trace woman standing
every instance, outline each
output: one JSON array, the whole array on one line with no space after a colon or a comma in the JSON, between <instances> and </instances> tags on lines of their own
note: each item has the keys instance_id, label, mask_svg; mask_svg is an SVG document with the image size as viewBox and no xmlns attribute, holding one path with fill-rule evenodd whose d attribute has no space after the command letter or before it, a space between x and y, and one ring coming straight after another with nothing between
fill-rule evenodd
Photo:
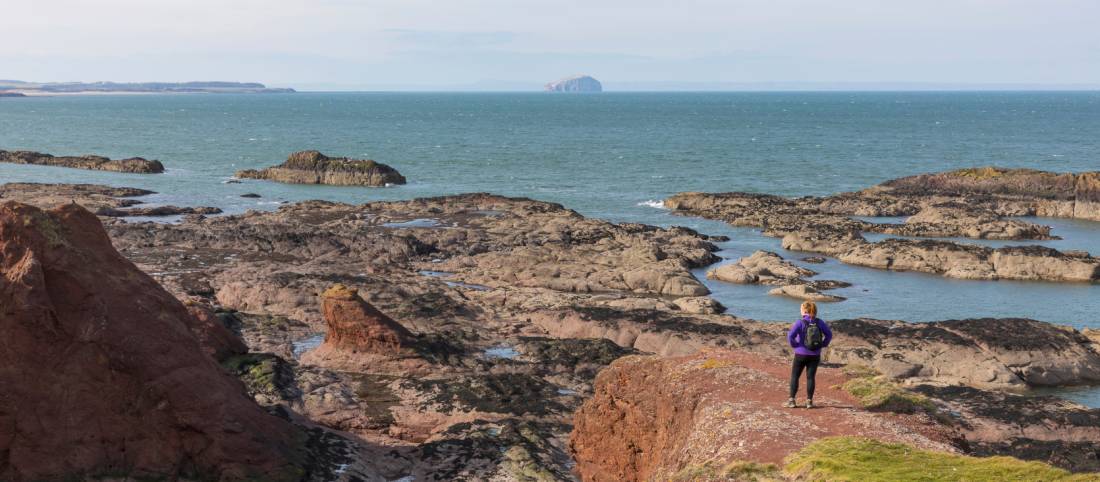
<instances>
[{"instance_id":1,"label":"woman standing","mask_svg":"<svg viewBox=\"0 0 1100 482\"><path fill-rule=\"evenodd\" d=\"M817 305L811 301L806 301L801 306L802 318L791 326L787 337L790 345L794 349L795 355L793 362L790 383L789 399L784 407L792 408L796 407L796 399L801 374L804 368L807 375L806 387L807 391L807 401L806 408L813 408L813 399L815 388L815 377L820 360L821 350L830 344L832 337L832 332L826 323L817 317Z\"/></svg>"}]
</instances>

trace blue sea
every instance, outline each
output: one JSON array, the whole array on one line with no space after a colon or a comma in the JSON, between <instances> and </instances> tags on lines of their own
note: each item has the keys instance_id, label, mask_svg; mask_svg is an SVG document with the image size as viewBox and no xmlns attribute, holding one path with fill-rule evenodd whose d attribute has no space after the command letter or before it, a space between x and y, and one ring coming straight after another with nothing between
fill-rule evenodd
<instances>
[{"instance_id":1,"label":"blue sea","mask_svg":"<svg viewBox=\"0 0 1100 482\"><path fill-rule=\"evenodd\" d=\"M671 215L659 201L680 191L750 191L792 196L821 195L861 189L888 179L925 172L988 165L1062 171L1100 170L1100 92L756 92L752 93L610 93L586 95L556 95L540 93L303 93L287 95L119 95L0 99L0 149L28 149L60 155L92 153L114 157L140 156L163 161L169 170L164 175L135 175L0 164L2 181L81 182L145 188L158 192L146 199L153 204L214 205L231 213L276 208L278 202L312 199L360 202L482 191L559 202L586 215L610 220L688 226L706 233L731 236L720 254L732 261L757 249L769 249L796 260L803 254L781 251L778 240L762 237L757 230ZM1100 328L1100 285L952 280L928 274L891 272L848 266L833 261L808 267L821 272L818 278L846 280L854 286L834 292L850 299L823 307L826 318L863 316L916 322L976 317L1026 317L1081 327ZM331 155L373 159L397 167L409 180L409 185L389 188L302 186L255 181L226 185L236 170L279 164L290 152L312 148ZM766 320L785 320L797 315L796 301L766 295L767 288L707 282L716 297L736 315ZM1100 256L1100 223L1040 218L1065 240L1040 243L1062 249L1084 249ZM1100 405L1100 395L1081 395L1076 398ZM238 197L246 192L260 193L260 200Z\"/></svg>"}]
</instances>

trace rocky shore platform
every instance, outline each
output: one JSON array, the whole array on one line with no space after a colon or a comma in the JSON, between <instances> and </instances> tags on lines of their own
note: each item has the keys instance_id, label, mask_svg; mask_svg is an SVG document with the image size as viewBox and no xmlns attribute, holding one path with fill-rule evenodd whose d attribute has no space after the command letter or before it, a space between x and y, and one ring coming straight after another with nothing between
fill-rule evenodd
<instances>
[{"instance_id":1,"label":"rocky shore platform","mask_svg":"<svg viewBox=\"0 0 1100 482\"><path fill-rule=\"evenodd\" d=\"M69 203L79 204L99 216L110 218L120 218L137 216L150 217L181 215L202 215L221 214L222 210L216 207L183 207L170 205L154 206L143 206L144 201L135 198L156 193L145 189L83 184L0 183L0 201L15 201L47 209Z\"/></svg>"},{"instance_id":2,"label":"rocky shore platform","mask_svg":"<svg viewBox=\"0 0 1100 482\"><path fill-rule=\"evenodd\" d=\"M320 184L380 187L391 185L401 185L406 183L406 179L395 169L387 165L370 160L360 160L345 158L331 158L317 151L302 151L291 154L285 162L279 165L259 170L250 169L238 171L236 177L244 179L257 179L300 184Z\"/></svg>"},{"instance_id":3,"label":"rocky shore platform","mask_svg":"<svg viewBox=\"0 0 1100 482\"><path fill-rule=\"evenodd\" d=\"M35 209L10 202L0 242L11 243L20 226L40 226L33 249L4 252L5 286L40 286L13 304L45 321L56 313L82 313L77 298L103 300L97 313L72 330L4 315L0 333L36 353L54 340L116 334L122 347L92 342L88 357L156 381L159 337L123 336L142 313L169 313L141 330L172 329L175 354L203 371L169 371L175 387L205 387L216 370L235 383L195 397L220 396L275 435L252 440L257 462L279 453L299 475L297 480L609 480L604 473L630 480L655 480L696 468L700 461L683 455L708 446L713 460L792 479L802 475L811 451L840 436L951 457L1002 455L1042 462L1029 465L1059 476L1100 470L1095 444L1100 412L1057 399L1016 395L1031 387L1100 383L1100 336L1025 319L956 320L922 324L864 319L831 321L837 337L827 353L819 387L825 409L778 414L787 362L786 325L728 316L692 271L718 262L716 239L692 230L592 220L557 204L485 193L355 205L316 201L284 205L275 211L225 216L187 216L177 224L100 222L77 206L65 206L42 224ZM13 405L0 397L0 440L20 440L21 421L42 420L31 407L34 399L79 406L79 399L42 386ZM780 286L812 283L808 274L762 254L737 274ZM110 203L111 191L36 184L19 202ZM212 454L193 470L235 481L240 459L216 457L212 438L198 437L174 452ZM131 459L88 455L83 466L58 469L67 473L128 473L130 460L161 460L142 452ZM135 407L113 397L87 406L88 417L161 410L161 395ZM35 464L0 457L0 475L36 473ZM6 384L47 372L47 364L21 363ZM87 259L106 260L88 267L109 281L92 284L80 266L49 264ZM811 433L800 446L776 434L793 423ZM98 390L123 378L89 377L88 390ZM106 438L97 454L116 453L125 444ZM254 431L243 421L222 446ZM184 474L193 468L163 465L156 471ZM776 447L753 446L748 442L776 437ZM211 412L197 409L188 416L221 420ZM44 287L31 283L42 265ZM799 455L801 465L777 465ZM626 450L653 455L645 462ZM192 431L167 424L162 430Z\"/></svg>"},{"instance_id":4,"label":"rocky shore platform","mask_svg":"<svg viewBox=\"0 0 1100 482\"><path fill-rule=\"evenodd\" d=\"M783 249L823 254L850 264L883 269L932 273L952 278L990 280L1002 279L1065 282L1100 282L1100 259L1079 250L1063 252L1040 246L1010 246L994 248L932 238L961 238L1011 240L1035 240L1058 239L1050 228L1014 218L1025 216L1060 217L1100 221L1100 172L1063 174L1023 169L978 168L915 176L889 181L866 190L825 197L788 198L756 193L681 193L668 198L663 204L678 214L720 220L736 226L760 227L766 236L782 238ZM870 243L862 233L879 233L901 237ZM906 216L904 223L870 222L864 218Z\"/></svg>"},{"instance_id":5,"label":"rocky shore platform","mask_svg":"<svg viewBox=\"0 0 1100 482\"><path fill-rule=\"evenodd\" d=\"M5 163L38 165L130 173L152 174L164 172L164 166L159 160L149 160L139 157L114 160L105 157L92 155L76 156L59 156L29 151L8 151L0 150L0 162Z\"/></svg>"}]
</instances>

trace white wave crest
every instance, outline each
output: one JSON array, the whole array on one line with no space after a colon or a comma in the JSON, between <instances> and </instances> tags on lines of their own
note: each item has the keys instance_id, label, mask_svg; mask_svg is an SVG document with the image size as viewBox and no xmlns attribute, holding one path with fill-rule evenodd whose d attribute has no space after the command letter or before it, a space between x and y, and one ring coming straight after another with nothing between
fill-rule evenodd
<instances>
[{"instance_id":1,"label":"white wave crest","mask_svg":"<svg viewBox=\"0 0 1100 482\"><path fill-rule=\"evenodd\" d=\"M664 205L663 201L657 200L649 200L637 203L638 206L645 206L654 208L659 209L667 209Z\"/></svg>"}]
</instances>

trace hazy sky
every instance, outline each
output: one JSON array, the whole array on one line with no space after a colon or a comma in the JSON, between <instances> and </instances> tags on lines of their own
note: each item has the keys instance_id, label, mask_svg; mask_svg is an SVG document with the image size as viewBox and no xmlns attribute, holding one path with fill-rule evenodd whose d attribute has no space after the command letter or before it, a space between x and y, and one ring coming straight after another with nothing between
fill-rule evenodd
<instances>
[{"instance_id":1,"label":"hazy sky","mask_svg":"<svg viewBox=\"0 0 1100 482\"><path fill-rule=\"evenodd\" d=\"M501 87L535 85L573 73L588 73L611 85L639 82L795 82L1100 83L1100 0L788 0L560 0L544 1L508 0L5 0L0 8L0 78L31 80L254 80L270 84L324 88L375 88L449 86Z\"/></svg>"}]
</instances>

